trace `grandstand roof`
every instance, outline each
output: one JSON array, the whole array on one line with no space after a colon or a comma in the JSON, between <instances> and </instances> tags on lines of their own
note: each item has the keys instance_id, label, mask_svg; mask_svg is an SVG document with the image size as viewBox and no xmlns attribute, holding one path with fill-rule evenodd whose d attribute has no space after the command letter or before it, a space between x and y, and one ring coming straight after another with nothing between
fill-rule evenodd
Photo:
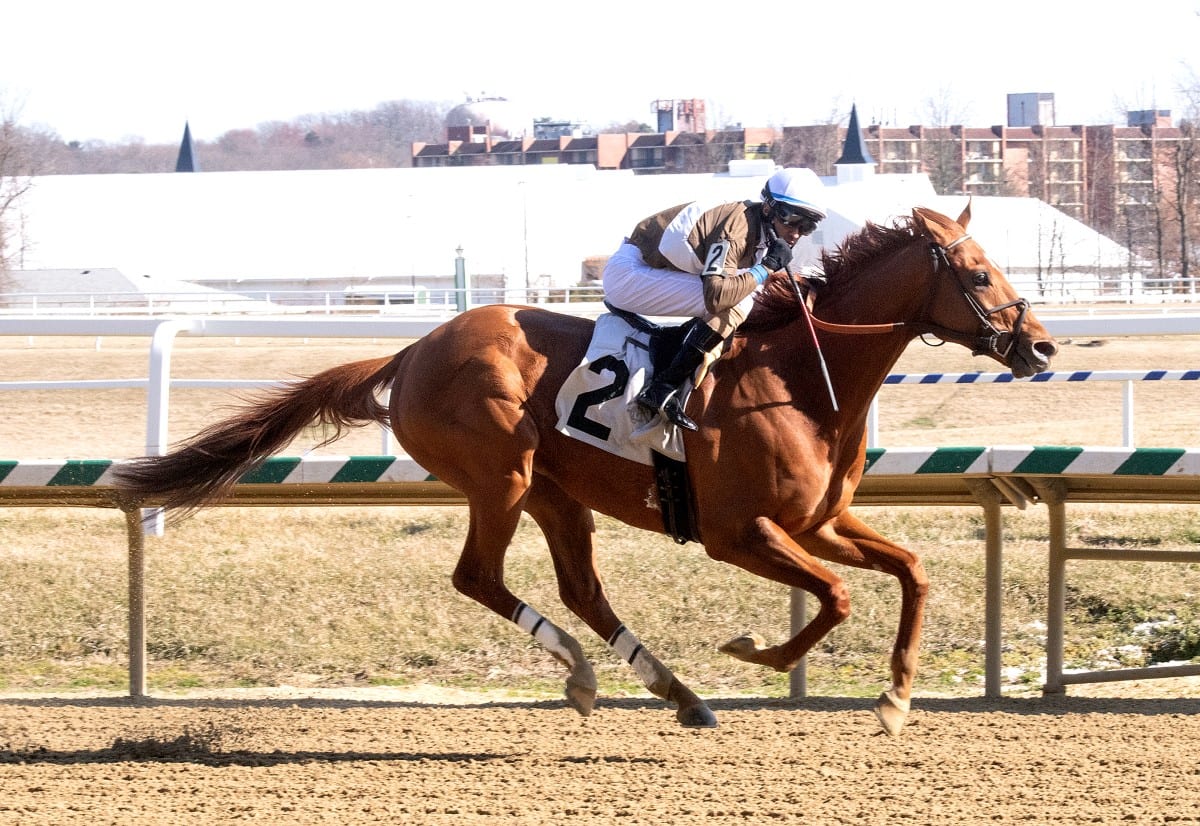
<instances>
[{"instance_id":1,"label":"grandstand roof","mask_svg":"<svg viewBox=\"0 0 1200 826\"><path fill-rule=\"evenodd\" d=\"M636 175L626 171L598 171L584 164L401 169L56 176L37 177L22 204L26 269L114 268L133 275L204 282L315 279L344 279L348 285L374 278L398 281L453 274L456 250L462 247L468 275L499 275L508 286L567 286L579 283L584 258L609 255L640 219L662 208L689 201L757 200L769 171L747 165L748 177L727 173ZM1026 272L1056 267L1090 271L1127 265L1128 255L1121 246L1035 198L974 198L972 232L1001 267ZM923 204L956 218L967 197L936 196L925 175L879 175L839 186L826 178L831 213L814 240L832 246L867 221L886 222ZM811 243L797 250L799 260L815 257L817 251Z\"/></svg>"}]
</instances>

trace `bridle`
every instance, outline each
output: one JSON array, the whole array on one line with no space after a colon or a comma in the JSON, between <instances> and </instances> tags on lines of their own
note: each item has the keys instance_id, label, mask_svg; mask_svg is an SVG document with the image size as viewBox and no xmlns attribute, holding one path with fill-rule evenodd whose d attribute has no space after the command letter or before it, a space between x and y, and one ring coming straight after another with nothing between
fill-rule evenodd
<instances>
[{"instance_id":1,"label":"bridle","mask_svg":"<svg viewBox=\"0 0 1200 826\"><path fill-rule=\"evenodd\" d=\"M979 322L978 332L973 336L923 320L928 317L931 304L937 293L936 287L929 292L919 320L912 322L897 322L881 324L837 324L823 321L814 315L810 317L814 326L827 332L845 334L874 334L889 333L905 328L916 330L918 335L930 334L944 341L952 341L968 347L974 355L994 355L1007 365L1010 352L1020 335L1029 307L1028 300L1021 298L993 307L984 307L956 276L955 284ZM946 245L930 242L930 252L935 276L945 268L955 277L958 273L949 259L948 252L971 238L971 234L965 234ZM1011 331L998 330L990 320L991 316L1013 307L1019 308L1017 318Z\"/></svg>"},{"instance_id":2,"label":"bridle","mask_svg":"<svg viewBox=\"0 0 1200 826\"><path fill-rule=\"evenodd\" d=\"M926 328L921 332L928 332L941 339L958 342L970 348L973 355L994 355L1007 365L1009 355L1021 332L1029 307L1029 301L1020 297L1012 301L988 308L983 305L957 277L955 281L961 294L979 322L979 332L973 337L921 320L912 325ZM969 233L944 246L931 241L930 250L935 275L945 268L954 276L959 275L947 256L951 249L972 238ZM1010 332L998 330L989 319L993 315L1013 307L1018 307L1018 316ZM929 306L936 291L931 291L921 316L928 315ZM986 278L987 271L981 271ZM972 273L973 278L980 273Z\"/></svg>"}]
</instances>

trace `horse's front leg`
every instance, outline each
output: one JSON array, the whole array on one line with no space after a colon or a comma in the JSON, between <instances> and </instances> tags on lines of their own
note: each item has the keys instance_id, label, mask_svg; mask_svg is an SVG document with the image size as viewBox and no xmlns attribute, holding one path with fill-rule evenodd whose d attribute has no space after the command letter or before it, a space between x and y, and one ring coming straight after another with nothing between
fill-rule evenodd
<instances>
[{"instance_id":1,"label":"horse's front leg","mask_svg":"<svg viewBox=\"0 0 1200 826\"><path fill-rule=\"evenodd\" d=\"M891 658L892 688L881 694L875 705L876 714L887 733L897 735L907 719L916 670L929 580L918 556L877 533L849 512L844 512L809 539L807 535L802 539L811 551L822 558L857 567L888 573L896 577L901 587L901 608L898 628Z\"/></svg>"},{"instance_id":2,"label":"horse's front leg","mask_svg":"<svg viewBox=\"0 0 1200 826\"><path fill-rule=\"evenodd\" d=\"M886 733L897 735L906 722L916 668L928 581L917 556L883 537L847 512L794 540L770 520L757 519L752 537L758 539L732 551L713 548L708 551L715 558L736 564L754 573L813 594L820 602L816 615L793 638L778 646L767 647L756 633L739 636L720 647L722 651L740 659L785 671L795 667L812 646L849 615L849 601L844 584L816 558L889 573L898 578L902 591L900 623L891 659L892 685L876 702L875 712Z\"/></svg>"},{"instance_id":3,"label":"horse's front leg","mask_svg":"<svg viewBox=\"0 0 1200 826\"><path fill-rule=\"evenodd\" d=\"M772 520L760 516L747 531L725 537L706 538L706 551L712 558L735 565L764 578L806 591L816 597L819 606L815 615L794 637L779 645L767 647L760 636L752 633L737 637L719 647L721 651L742 660L786 672L794 668L815 644L849 616L850 608L848 592L843 581L799 545Z\"/></svg>"}]
</instances>

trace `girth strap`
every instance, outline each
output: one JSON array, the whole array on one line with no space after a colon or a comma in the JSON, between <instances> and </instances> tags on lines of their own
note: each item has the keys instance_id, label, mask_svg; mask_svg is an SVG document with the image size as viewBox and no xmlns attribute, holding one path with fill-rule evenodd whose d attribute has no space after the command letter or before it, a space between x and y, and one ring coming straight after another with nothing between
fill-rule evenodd
<instances>
[{"instance_id":1,"label":"girth strap","mask_svg":"<svg viewBox=\"0 0 1200 826\"><path fill-rule=\"evenodd\" d=\"M691 487L688 479L686 463L666 456L656 451L651 451L654 462L656 483L665 532L679 544L684 544L689 541L700 541L693 523Z\"/></svg>"}]
</instances>

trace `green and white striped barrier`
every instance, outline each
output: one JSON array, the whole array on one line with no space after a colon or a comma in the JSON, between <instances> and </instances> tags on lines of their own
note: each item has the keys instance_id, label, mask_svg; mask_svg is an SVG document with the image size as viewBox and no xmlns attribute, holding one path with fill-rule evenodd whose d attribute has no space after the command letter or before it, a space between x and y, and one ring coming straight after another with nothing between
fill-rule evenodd
<instances>
[{"instance_id":1,"label":"green and white striped barrier","mask_svg":"<svg viewBox=\"0 0 1200 826\"><path fill-rule=\"evenodd\" d=\"M114 462L110 460L0 460L0 487L110 486L112 482L109 473Z\"/></svg>"},{"instance_id":2,"label":"green and white striped barrier","mask_svg":"<svg viewBox=\"0 0 1200 826\"><path fill-rule=\"evenodd\" d=\"M1120 476L1178 477L1200 475L1200 448L1106 448L1062 446L993 447L989 449L990 473L1015 475Z\"/></svg>"},{"instance_id":3,"label":"green and white striped barrier","mask_svg":"<svg viewBox=\"0 0 1200 826\"><path fill-rule=\"evenodd\" d=\"M873 448L867 450L866 473L870 475L911 475L947 473L966 475L1098 475L1168 477L1173 476L1200 476L1200 448L1149 448L1050 446L1005 446L999 447L902 448L898 449Z\"/></svg>"},{"instance_id":4,"label":"green and white striped barrier","mask_svg":"<svg viewBox=\"0 0 1200 826\"><path fill-rule=\"evenodd\" d=\"M1169 477L1174 476L1200 476L1200 448L1106 448L1063 446L1014 446L1008 447L868 448L864 474L875 477L949 474L969 476L1010 475L1092 475ZM276 456L242 476L240 484L307 484L432 482L437 480L407 456ZM77 460L0 460L0 487L112 487L113 460L81 459Z\"/></svg>"},{"instance_id":5,"label":"green and white striped barrier","mask_svg":"<svg viewBox=\"0 0 1200 826\"><path fill-rule=\"evenodd\" d=\"M988 447L950 447L934 448L923 447L919 448L867 448L865 475L878 476L938 474L985 475L989 472Z\"/></svg>"},{"instance_id":6,"label":"green and white striped barrier","mask_svg":"<svg viewBox=\"0 0 1200 826\"><path fill-rule=\"evenodd\" d=\"M408 456L320 456L288 457L278 456L270 458L259 467L248 472L239 480L239 484L283 484L392 483L437 481ZM113 485L112 471L117 461L97 460L0 460L0 487L104 487Z\"/></svg>"}]
</instances>

